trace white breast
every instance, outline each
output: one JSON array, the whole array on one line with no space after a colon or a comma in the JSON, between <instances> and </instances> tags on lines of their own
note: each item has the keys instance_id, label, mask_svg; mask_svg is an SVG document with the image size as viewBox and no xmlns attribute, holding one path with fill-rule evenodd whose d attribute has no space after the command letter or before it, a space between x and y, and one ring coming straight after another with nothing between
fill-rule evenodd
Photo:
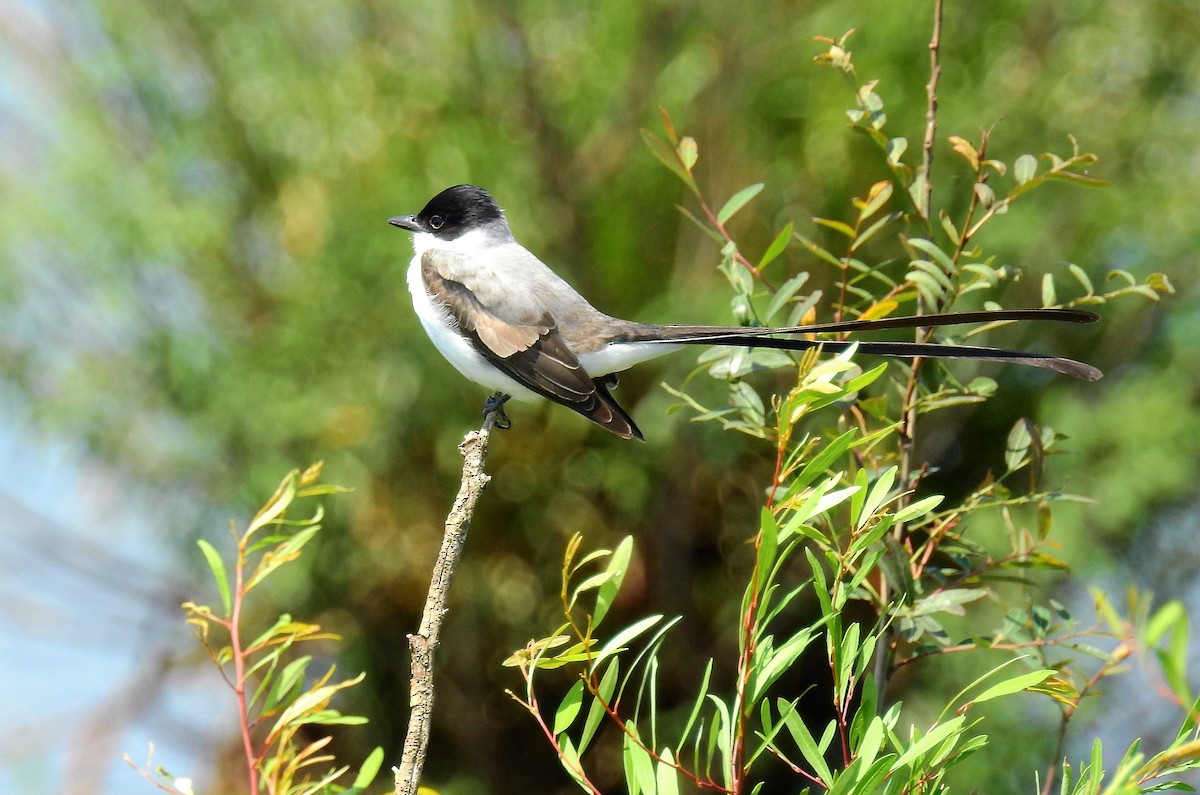
<instances>
[{"instance_id":1,"label":"white breast","mask_svg":"<svg viewBox=\"0 0 1200 795\"><path fill-rule=\"evenodd\" d=\"M482 356L459 330L456 323L444 306L438 304L426 290L421 274L421 246L418 251L411 261L407 273L407 283L416 313L426 334L441 354L465 377L490 389L503 392L521 400L534 400L537 395L499 370Z\"/></svg>"}]
</instances>

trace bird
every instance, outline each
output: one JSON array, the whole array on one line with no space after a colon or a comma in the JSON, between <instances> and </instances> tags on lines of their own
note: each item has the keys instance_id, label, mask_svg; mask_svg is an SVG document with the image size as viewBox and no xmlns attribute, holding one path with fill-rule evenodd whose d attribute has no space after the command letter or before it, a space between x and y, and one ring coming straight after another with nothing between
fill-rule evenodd
<instances>
[{"instance_id":1,"label":"bird","mask_svg":"<svg viewBox=\"0 0 1200 795\"><path fill-rule=\"evenodd\" d=\"M439 192L418 213L388 218L388 224L413 233L414 253L405 276L417 317L436 349L465 377L496 392L485 407L501 406L510 396L524 401L542 397L569 408L622 438L644 440L644 434L611 394L617 372L688 345L770 348L797 351L819 347L835 354L857 344L858 353L905 357L968 358L1035 366L1093 382L1103 376L1097 368L1079 361L1042 354L962 345L890 341L817 340L807 335L1011 320L1043 320L1089 323L1099 319L1095 313L1067 308L998 309L831 322L779 328L712 325L661 325L620 319L601 312L514 238L504 213L487 189L462 183Z\"/></svg>"}]
</instances>

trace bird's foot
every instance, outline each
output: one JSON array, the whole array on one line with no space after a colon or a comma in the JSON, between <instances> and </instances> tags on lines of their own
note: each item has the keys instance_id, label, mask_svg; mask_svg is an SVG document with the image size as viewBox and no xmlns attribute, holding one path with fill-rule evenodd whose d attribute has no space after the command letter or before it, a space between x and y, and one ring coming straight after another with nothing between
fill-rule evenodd
<instances>
[{"instance_id":1,"label":"bird's foot","mask_svg":"<svg viewBox=\"0 0 1200 795\"><path fill-rule=\"evenodd\" d=\"M492 416L494 427L504 430L511 429L511 421L504 410L504 406L511 396L498 391L485 400L483 412L485 417Z\"/></svg>"}]
</instances>

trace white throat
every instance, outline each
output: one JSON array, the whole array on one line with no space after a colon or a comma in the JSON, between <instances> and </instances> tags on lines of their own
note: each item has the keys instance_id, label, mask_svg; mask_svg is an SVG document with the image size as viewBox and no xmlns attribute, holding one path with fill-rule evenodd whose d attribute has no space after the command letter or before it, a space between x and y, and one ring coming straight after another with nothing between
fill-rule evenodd
<instances>
[{"instance_id":1,"label":"white throat","mask_svg":"<svg viewBox=\"0 0 1200 795\"><path fill-rule=\"evenodd\" d=\"M443 249L467 255L474 255L508 241L501 238L488 228L479 228L468 232L451 241L444 240L426 232L416 232L413 236L413 245L417 259L429 249Z\"/></svg>"}]
</instances>

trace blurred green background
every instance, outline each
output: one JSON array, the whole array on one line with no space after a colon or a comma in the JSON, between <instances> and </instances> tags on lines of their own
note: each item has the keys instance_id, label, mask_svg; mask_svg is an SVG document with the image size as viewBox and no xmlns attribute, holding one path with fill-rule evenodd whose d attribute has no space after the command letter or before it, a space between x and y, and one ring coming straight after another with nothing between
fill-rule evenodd
<instances>
[{"instance_id":1,"label":"blurred green background","mask_svg":"<svg viewBox=\"0 0 1200 795\"><path fill-rule=\"evenodd\" d=\"M5 689L88 650L128 662L71 668L80 695L65 706L24 695L4 719L8 781L50 792L138 791L140 784L117 760L143 734L184 756L203 791L219 791L234 734L216 717L221 690L202 711L167 708L173 694L211 677L176 621L181 598L211 594L192 540L221 539L229 517L248 517L288 469L324 459L327 480L355 488L350 496L326 500L330 525L298 575L275 589L280 607L343 634L341 670L369 674L347 709L370 715L370 726L339 733L338 752L352 763L381 743L394 761L406 719L406 633L415 628L443 518L458 482L458 440L479 421L483 391L455 374L419 331L404 284L410 237L385 225L452 183L473 182L493 191L520 239L608 313L649 321L724 322L731 318L717 248L673 208L692 200L642 146L638 128L658 129L659 105L700 145L699 183L716 204L752 181L767 187L731 228L746 249L759 252L788 219L813 236L812 216L845 217L850 198L886 175L867 141L845 131L851 94L836 72L814 66L815 37L858 29L849 42L862 77L879 79L893 134L907 134L913 163L922 133L930 2L641 2L200 2L8 0L0 5L0 434L5 574ZM995 125L990 155L1010 162L1024 152L1069 151L1068 132L1102 159L1093 173L1114 185L1098 192L1051 185L993 225L982 243L1002 261L1040 273L1074 261L1101 283L1108 268L1167 273L1180 292L1157 306L1133 300L1106 308L1098 329L1032 332L1003 340L1085 358L1108 373L1098 385L1000 369L998 398L925 433L923 451L952 492L1000 463L1007 427L1026 414L1069 435L1071 455L1055 459L1051 480L1098 501L1056 514L1064 559L1118 591L1132 581L1191 599L1200 451L1200 324L1192 259L1200 241L1200 19L1193 0L948 3L945 22L935 206L947 206L969 178L944 140ZM729 651L747 537L774 460L764 448L673 412L659 381L680 384L696 360L686 352L626 374L618 395L648 435L646 445L621 442L567 411L516 405L513 430L494 438L488 488L456 580L443 645L428 783L452 793L571 792L535 727L503 692L518 681L498 664L512 649L554 625L560 554L574 531L598 547L634 533L639 551L624 610L685 615L676 660L685 692L707 654ZM996 736L989 791L1026 791L1048 760L1025 735ZM780 263L827 285L833 275L794 245ZM1026 278L1007 294L1009 305L1037 304L1039 279ZM720 386L696 382L701 396L719 402ZM1032 727L1053 714L1016 716Z\"/></svg>"}]
</instances>

